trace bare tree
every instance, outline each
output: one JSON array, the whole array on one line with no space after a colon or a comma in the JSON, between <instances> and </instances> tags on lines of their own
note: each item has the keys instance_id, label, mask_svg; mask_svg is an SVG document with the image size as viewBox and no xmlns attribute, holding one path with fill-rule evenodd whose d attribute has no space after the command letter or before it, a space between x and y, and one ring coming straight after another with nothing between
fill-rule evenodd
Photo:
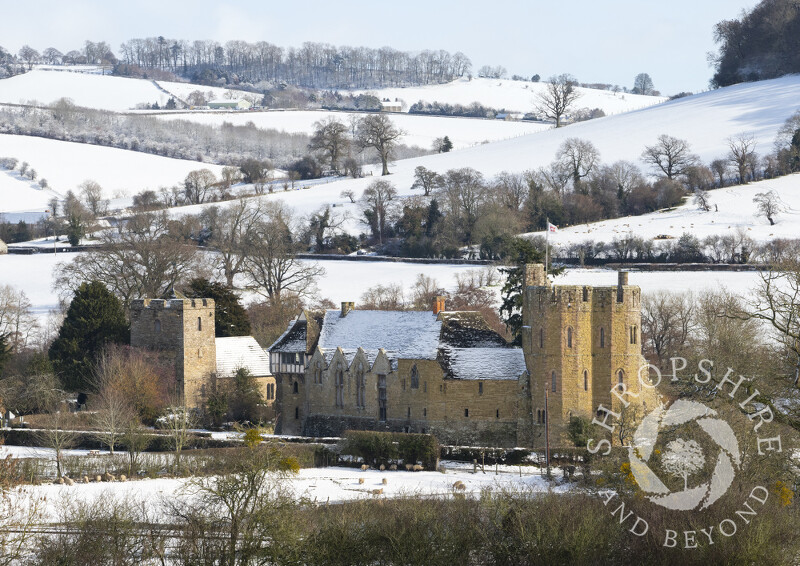
<instances>
[{"instance_id":1,"label":"bare tree","mask_svg":"<svg viewBox=\"0 0 800 566\"><path fill-rule=\"evenodd\" d=\"M357 147L361 150L372 148L378 153L382 166L382 175L389 175L388 164L400 138L406 133L402 130L397 128L385 114L371 114L361 119L358 123L355 140Z\"/></svg>"},{"instance_id":2,"label":"bare tree","mask_svg":"<svg viewBox=\"0 0 800 566\"><path fill-rule=\"evenodd\" d=\"M115 447L121 440L131 420L137 419L136 411L132 401L123 389L116 386L119 377L116 373L116 362L113 351L104 351L95 367L94 374L95 385L98 392L92 401L92 407L94 411L93 420L97 430L95 435L97 439L108 447L109 451L113 456Z\"/></svg>"},{"instance_id":3,"label":"bare tree","mask_svg":"<svg viewBox=\"0 0 800 566\"><path fill-rule=\"evenodd\" d=\"M771 225L775 224L774 217L779 213L785 210L785 208L780 198L776 192L772 190L766 191L768 192L757 193L753 200L753 201L757 206L759 213L767 218Z\"/></svg>"},{"instance_id":4,"label":"bare tree","mask_svg":"<svg viewBox=\"0 0 800 566\"><path fill-rule=\"evenodd\" d=\"M481 173L471 168L448 170L444 177L444 181L438 192L442 197L443 204L447 212L447 219L452 229L463 236L463 242L467 244L473 244L475 226L478 222L480 208L486 199L487 193L486 186Z\"/></svg>"},{"instance_id":5,"label":"bare tree","mask_svg":"<svg viewBox=\"0 0 800 566\"><path fill-rule=\"evenodd\" d=\"M78 439L79 433L73 430L65 429L67 422L65 414L60 411L56 411L46 416L43 420L42 427L36 433L37 440L45 447L50 448L54 451L54 458L56 465L57 477L62 477L62 464L64 451L74 446Z\"/></svg>"},{"instance_id":6,"label":"bare tree","mask_svg":"<svg viewBox=\"0 0 800 566\"><path fill-rule=\"evenodd\" d=\"M726 176L728 173L728 160L722 159L715 159L710 163L710 168L717 178L717 180L719 187L725 187Z\"/></svg>"},{"instance_id":7,"label":"bare tree","mask_svg":"<svg viewBox=\"0 0 800 566\"><path fill-rule=\"evenodd\" d=\"M652 80L648 73L639 73L635 78L633 90L634 94L649 95L653 94L654 89L654 85Z\"/></svg>"},{"instance_id":8,"label":"bare tree","mask_svg":"<svg viewBox=\"0 0 800 566\"><path fill-rule=\"evenodd\" d=\"M181 223L173 223L164 211L157 213L141 213L135 215L114 230L105 231L101 239L101 244L88 253L78 254L70 263L60 264L56 272L54 286L63 297L68 297L84 281L94 280L102 281L128 306L131 299L139 297L160 297L185 277L197 274L197 248L176 231Z\"/></svg>"},{"instance_id":9,"label":"bare tree","mask_svg":"<svg viewBox=\"0 0 800 566\"><path fill-rule=\"evenodd\" d=\"M664 134L658 137L657 143L652 146L647 146L641 157L644 162L652 166L655 170L663 173L669 180L685 174L688 168L697 162L697 157L690 152L690 147L687 141Z\"/></svg>"},{"instance_id":10,"label":"bare tree","mask_svg":"<svg viewBox=\"0 0 800 566\"><path fill-rule=\"evenodd\" d=\"M208 244L218 252L215 258L216 267L221 271L228 287L233 287L235 275L243 273L248 244L254 240L254 234L262 217L262 207L260 199L240 199L220 210L216 209L204 211L203 217L207 222L212 234Z\"/></svg>"},{"instance_id":11,"label":"bare tree","mask_svg":"<svg viewBox=\"0 0 800 566\"><path fill-rule=\"evenodd\" d=\"M795 258L773 265L770 269L759 272L760 282L754 293L750 295L746 308L737 314L742 318L751 318L766 322L773 328L782 344L794 357L795 373L793 383L796 388L800 382L800 260Z\"/></svg>"},{"instance_id":12,"label":"bare tree","mask_svg":"<svg viewBox=\"0 0 800 566\"><path fill-rule=\"evenodd\" d=\"M349 199L350 203L354 203L356 202L355 195L354 191L351 189L345 189L340 193L340 197Z\"/></svg>"},{"instance_id":13,"label":"bare tree","mask_svg":"<svg viewBox=\"0 0 800 566\"><path fill-rule=\"evenodd\" d=\"M20 58L28 64L28 70L31 70L34 63L39 59L40 55L38 51L26 44L20 49L19 54Z\"/></svg>"},{"instance_id":14,"label":"bare tree","mask_svg":"<svg viewBox=\"0 0 800 566\"><path fill-rule=\"evenodd\" d=\"M242 179L242 174L240 169L235 167L227 166L223 168L221 173L222 185L226 191L227 190L230 189L232 185L239 183Z\"/></svg>"},{"instance_id":15,"label":"bare tree","mask_svg":"<svg viewBox=\"0 0 800 566\"><path fill-rule=\"evenodd\" d=\"M545 85L545 90L538 94L536 107L537 111L549 118L555 120L557 128L561 126L561 119L580 95L576 88L578 83L576 79L568 74L563 74L558 76L552 76Z\"/></svg>"},{"instance_id":16,"label":"bare tree","mask_svg":"<svg viewBox=\"0 0 800 566\"><path fill-rule=\"evenodd\" d=\"M694 297L689 293L678 294L661 291L642 296L642 334L645 353L654 357L663 369L670 357L680 356L687 346L694 327Z\"/></svg>"},{"instance_id":17,"label":"bare tree","mask_svg":"<svg viewBox=\"0 0 800 566\"><path fill-rule=\"evenodd\" d=\"M109 202L107 199L103 199L103 194L102 187L96 182L92 180L86 180L78 186L86 207L95 218L105 215L107 211Z\"/></svg>"},{"instance_id":18,"label":"bare tree","mask_svg":"<svg viewBox=\"0 0 800 566\"><path fill-rule=\"evenodd\" d=\"M727 139L729 149L728 160L737 168L740 184L745 184L747 181L747 171L749 162L754 158L756 143L754 136L745 134L738 135Z\"/></svg>"},{"instance_id":19,"label":"bare tree","mask_svg":"<svg viewBox=\"0 0 800 566\"><path fill-rule=\"evenodd\" d=\"M244 272L255 292L267 297L272 304L280 304L286 294L306 296L314 290L318 278L324 275L324 269L316 263L299 260L296 256L301 247L292 235L298 232L298 228L292 226L293 220L288 210L283 207L281 203L269 203L266 207L264 217L254 228L245 246Z\"/></svg>"},{"instance_id":20,"label":"bare tree","mask_svg":"<svg viewBox=\"0 0 800 566\"><path fill-rule=\"evenodd\" d=\"M577 138L568 138L560 145L556 154L556 159L564 170L569 171L573 184L573 189L577 192L581 192L582 184L582 179L588 176L593 170L595 166L599 161L600 157L599 151L590 141Z\"/></svg>"},{"instance_id":21,"label":"bare tree","mask_svg":"<svg viewBox=\"0 0 800 566\"><path fill-rule=\"evenodd\" d=\"M329 117L314 123L314 132L310 140L308 147L312 150L319 150L327 156L328 161L331 171L339 172L339 162L343 156L347 153L349 147L348 126L333 117Z\"/></svg>"},{"instance_id":22,"label":"bare tree","mask_svg":"<svg viewBox=\"0 0 800 566\"><path fill-rule=\"evenodd\" d=\"M411 187L412 190L417 189L422 189L425 196L429 196L442 184L442 178L438 173L423 166L417 166L414 171L414 182Z\"/></svg>"},{"instance_id":23,"label":"bare tree","mask_svg":"<svg viewBox=\"0 0 800 566\"><path fill-rule=\"evenodd\" d=\"M217 183L217 179L212 171L208 169L201 169L190 172L184 180L184 194L188 203L193 204L201 204L205 202L213 186Z\"/></svg>"},{"instance_id":24,"label":"bare tree","mask_svg":"<svg viewBox=\"0 0 800 566\"><path fill-rule=\"evenodd\" d=\"M136 471L141 453L147 448L152 439L152 432L141 424L138 418L133 418L128 421L122 431L120 439L127 452L128 458L128 475L132 476Z\"/></svg>"},{"instance_id":25,"label":"bare tree","mask_svg":"<svg viewBox=\"0 0 800 566\"><path fill-rule=\"evenodd\" d=\"M195 428L197 421L193 410L186 407L180 399L173 399L173 401L166 410L165 414L158 419L157 423L160 428L166 431L172 442L173 448L175 452L175 468L179 467L180 463L180 458L183 448L187 446L191 435L191 429Z\"/></svg>"},{"instance_id":26,"label":"bare tree","mask_svg":"<svg viewBox=\"0 0 800 566\"><path fill-rule=\"evenodd\" d=\"M379 244L383 244L383 236L386 231L387 222L393 211L393 204L397 197L397 191L394 185L388 181L376 180L371 183L364 191L361 198L361 205L363 209L365 217L365 221L370 227L374 237L377 236Z\"/></svg>"},{"instance_id":27,"label":"bare tree","mask_svg":"<svg viewBox=\"0 0 800 566\"><path fill-rule=\"evenodd\" d=\"M38 325L32 310L32 304L24 292L8 285L0 285L0 336L7 338L7 344L12 352L19 352L26 348L36 332Z\"/></svg>"},{"instance_id":28,"label":"bare tree","mask_svg":"<svg viewBox=\"0 0 800 566\"><path fill-rule=\"evenodd\" d=\"M694 193L693 201L696 206L701 210L706 212L710 211L710 195L708 191L701 189L697 189Z\"/></svg>"}]
</instances>

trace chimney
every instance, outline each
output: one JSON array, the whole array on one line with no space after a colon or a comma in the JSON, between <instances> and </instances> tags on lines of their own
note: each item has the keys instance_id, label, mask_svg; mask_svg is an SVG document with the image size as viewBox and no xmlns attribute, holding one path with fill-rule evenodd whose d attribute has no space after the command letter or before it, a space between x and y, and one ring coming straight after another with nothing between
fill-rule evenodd
<instances>
[{"instance_id":1,"label":"chimney","mask_svg":"<svg viewBox=\"0 0 800 566\"><path fill-rule=\"evenodd\" d=\"M437 296L434 301L433 306L433 315L437 315L441 312L445 312L445 307L446 297L442 296Z\"/></svg>"},{"instance_id":2,"label":"chimney","mask_svg":"<svg viewBox=\"0 0 800 566\"><path fill-rule=\"evenodd\" d=\"M628 285L628 279L629 273L626 271L619 271L618 274L617 299L617 302L623 302L623 287Z\"/></svg>"},{"instance_id":3,"label":"chimney","mask_svg":"<svg viewBox=\"0 0 800 566\"><path fill-rule=\"evenodd\" d=\"M342 318L346 316L350 311L354 310L355 306L355 302L342 302L341 305L341 316Z\"/></svg>"}]
</instances>

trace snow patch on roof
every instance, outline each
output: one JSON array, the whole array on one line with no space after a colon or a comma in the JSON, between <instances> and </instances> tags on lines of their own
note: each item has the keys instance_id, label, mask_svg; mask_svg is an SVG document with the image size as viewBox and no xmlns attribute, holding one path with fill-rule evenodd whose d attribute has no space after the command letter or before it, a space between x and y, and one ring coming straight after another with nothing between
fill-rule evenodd
<instances>
[{"instance_id":1,"label":"snow patch on roof","mask_svg":"<svg viewBox=\"0 0 800 566\"><path fill-rule=\"evenodd\" d=\"M340 310L330 310L326 312L319 341L319 346L327 356L332 356L337 347L341 348L350 362L360 346L372 362L380 349L384 349L390 359L436 359L441 324L431 312L423 311L388 311L352 310L343 318Z\"/></svg>"},{"instance_id":2,"label":"snow patch on roof","mask_svg":"<svg viewBox=\"0 0 800 566\"><path fill-rule=\"evenodd\" d=\"M447 359L447 365L453 378L469 380L517 380L526 370L526 365L522 348L499 348L495 347L487 348L476 347L464 348L450 348L444 347L441 351L443 356Z\"/></svg>"},{"instance_id":3,"label":"snow patch on roof","mask_svg":"<svg viewBox=\"0 0 800 566\"><path fill-rule=\"evenodd\" d=\"M271 376L269 356L252 336L235 337L215 338L217 376L221 378L228 378L233 377L239 368L247 368L254 377Z\"/></svg>"}]
</instances>

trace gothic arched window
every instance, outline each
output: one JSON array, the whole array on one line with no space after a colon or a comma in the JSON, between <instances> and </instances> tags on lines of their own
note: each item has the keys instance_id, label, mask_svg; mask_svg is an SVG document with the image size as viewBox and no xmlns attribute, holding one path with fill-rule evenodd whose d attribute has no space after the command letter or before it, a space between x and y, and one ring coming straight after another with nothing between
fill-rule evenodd
<instances>
[{"instance_id":1,"label":"gothic arched window","mask_svg":"<svg viewBox=\"0 0 800 566\"><path fill-rule=\"evenodd\" d=\"M588 370L584 370L583 374L584 384L584 390L587 391L588 391L588 381L589 379Z\"/></svg>"},{"instance_id":2,"label":"gothic arched window","mask_svg":"<svg viewBox=\"0 0 800 566\"><path fill-rule=\"evenodd\" d=\"M412 366L410 378L410 385L411 389L419 389L419 375L418 370L416 364Z\"/></svg>"}]
</instances>

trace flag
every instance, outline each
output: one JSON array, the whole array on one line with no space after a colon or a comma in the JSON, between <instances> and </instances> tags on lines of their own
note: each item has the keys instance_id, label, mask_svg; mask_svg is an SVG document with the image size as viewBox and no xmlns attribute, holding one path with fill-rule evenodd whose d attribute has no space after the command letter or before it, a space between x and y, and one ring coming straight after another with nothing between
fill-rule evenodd
<instances>
[{"instance_id":1,"label":"flag","mask_svg":"<svg viewBox=\"0 0 800 566\"><path fill-rule=\"evenodd\" d=\"M557 233L558 231L558 227L548 222L547 225L548 232L553 233Z\"/></svg>"}]
</instances>

